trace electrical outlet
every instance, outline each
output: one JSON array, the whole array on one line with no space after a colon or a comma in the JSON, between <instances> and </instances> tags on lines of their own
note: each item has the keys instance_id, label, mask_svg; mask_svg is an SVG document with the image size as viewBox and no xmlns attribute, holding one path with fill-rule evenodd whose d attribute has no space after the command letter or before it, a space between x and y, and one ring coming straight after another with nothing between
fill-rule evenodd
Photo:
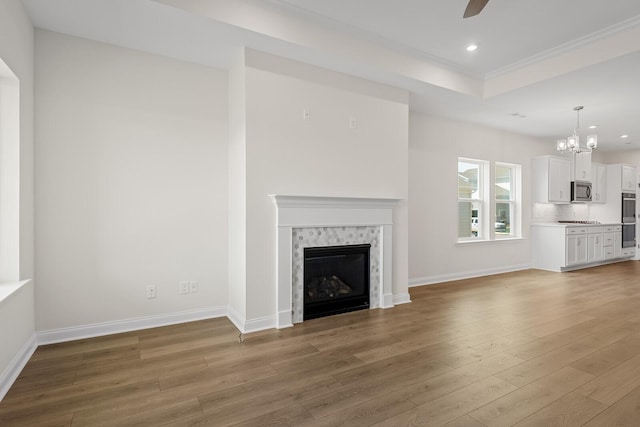
<instances>
[{"instance_id":1,"label":"electrical outlet","mask_svg":"<svg viewBox=\"0 0 640 427\"><path fill-rule=\"evenodd\" d=\"M179 290L180 294L188 294L189 292L189 281L180 281L179 284Z\"/></svg>"},{"instance_id":2,"label":"electrical outlet","mask_svg":"<svg viewBox=\"0 0 640 427\"><path fill-rule=\"evenodd\" d=\"M146 288L146 295L147 299L151 299L156 298L156 286L152 285L148 285Z\"/></svg>"},{"instance_id":3,"label":"electrical outlet","mask_svg":"<svg viewBox=\"0 0 640 427\"><path fill-rule=\"evenodd\" d=\"M198 281L196 280L191 280L189 283L189 289L191 293L198 292Z\"/></svg>"}]
</instances>

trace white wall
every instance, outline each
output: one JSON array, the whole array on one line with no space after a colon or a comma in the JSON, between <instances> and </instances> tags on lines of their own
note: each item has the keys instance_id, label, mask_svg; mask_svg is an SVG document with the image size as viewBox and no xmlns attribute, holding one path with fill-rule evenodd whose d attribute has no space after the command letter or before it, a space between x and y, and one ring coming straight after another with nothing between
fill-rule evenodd
<instances>
[{"instance_id":1,"label":"white wall","mask_svg":"<svg viewBox=\"0 0 640 427\"><path fill-rule=\"evenodd\" d=\"M246 318L256 326L264 326L275 320L276 304L276 250L276 210L268 194L325 196L407 198L408 120L407 92L249 50L246 54L246 125L247 217ZM402 202L396 211L394 229L394 294L407 293L406 249L407 245L407 221L406 202ZM357 118L357 129L349 129L350 117ZM304 108L310 109L310 120L303 120Z\"/></svg>"},{"instance_id":2,"label":"white wall","mask_svg":"<svg viewBox=\"0 0 640 427\"><path fill-rule=\"evenodd\" d=\"M599 153L602 160L601 163L608 164L624 163L627 164L635 165L640 168L640 150L625 150L623 151L603 151Z\"/></svg>"},{"instance_id":3,"label":"white wall","mask_svg":"<svg viewBox=\"0 0 640 427\"><path fill-rule=\"evenodd\" d=\"M462 122L458 122L412 113L410 117L409 134L409 276L411 285L425 284L524 268L530 265L531 179L531 158L538 155L550 154L553 147L548 142ZM522 198L522 240L480 243L457 244L457 161L458 157L464 157L517 164L522 166L523 193Z\"/></svg>"},{"instance_id":4,"label":"white wall","mask_svg":"<svg viewBox=\"0 0 640 427\"><path fill-rule=\"evenodd\" d=\"M36 32L36 96L37 100L36 147L36 222L37 238L36 263L38 282L36 291L37 329L44 332L66 328L81 328L89 325L217 308L224 312L227 300L227 75L222 71L45 31ZM179 280L199 280L199 293L179 295ZM146 285L157 285L157 299L145 299Z\"/></svg>"},{"instance_id":5,"label":"white wall","mask_svg":"<svg viewBox=\"0 0 640 427\"><path fill-rule=\"evenodd\" d=\"M5 0L0 3L0 57L19 81L19 111L20 115L19 134L19 147L10 147L19 150L19 168L15 169L12 186L19 194L17 217L12 218L14 230L18 228L17 244L10 244L14 253L5 280L33 279L34 275L33 187L33 47L33 28L19 0ZM34 302L33 282L30 282L0 302L0 399L19 371L35 347ZM14 252L19 251L19 256Z\"/></svg>"}]
</instances>

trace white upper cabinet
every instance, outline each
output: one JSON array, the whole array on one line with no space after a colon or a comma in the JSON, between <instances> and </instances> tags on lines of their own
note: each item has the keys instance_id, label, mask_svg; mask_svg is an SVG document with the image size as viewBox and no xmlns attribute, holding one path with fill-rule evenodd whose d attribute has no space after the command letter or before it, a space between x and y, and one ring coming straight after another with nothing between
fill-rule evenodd
<instances>
[{"instance_id":1,"label":"white upper cabinet","mask_svg":"<svg viewBox=\"0 0 640 427\"><path fill-rule=\"evenodd\" d=\"M621 183L623 192L631 192L636 193L637 181L636 167L631 165L622 165L622 181Z\"/></svg>"},{"instance_id":2,"label":"white upper cabinet","mask_svg":"<svg viewBox=\"0 0 640 427\"><path fill-rule=\"evenodd\" d=\"M551 156L541 156L533 159L533 198L535 202L544 203L570 203L571 164L570 160L561 157Z\"/></svg>"},{"instance_id":3,"label":"white upper cabinet","mask_svg":"<svg viewBox=\"0 0 640 427\"><path fill-rule=\"evenodd\" d=\"M592 163L591 171L592 193L592 203L606 203L606 192L607 184L606 180L607 174L605 165L594 163Z\"/></svg>"},{"instance_id":4,"label":"white upper cabinet","mask_svg":"<svg viewBox=\"0 0 640 427\"><path fill-rule=\"evenodd\" d=\"M572 180L579 181L587 181L591 182L592 178L591 157L591 152L581 152L574 155L573 167Z\"/></svg>"}]
</instances>

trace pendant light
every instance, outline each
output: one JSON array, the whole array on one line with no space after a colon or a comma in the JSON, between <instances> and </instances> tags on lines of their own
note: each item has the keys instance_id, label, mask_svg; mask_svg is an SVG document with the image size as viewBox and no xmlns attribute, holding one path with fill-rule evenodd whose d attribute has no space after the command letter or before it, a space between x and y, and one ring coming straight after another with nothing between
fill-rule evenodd
<instances>
[{"instance_id":1,"label":"pendant light","mask_svg":"<svg viewBox=\"0 0 640 427\"><path fill-rule=\"evenodd\" d=\"M579 126L579 113L585 107L581 106L577 106L572 109L576 111L577 117L576 126L573 131L573 134L564 139L557 140L556 146L557 150L563 153L568 152L578 153L582 151L591 151L597 148L597 135L595 134L588 135L586 141L586 147L580 147Z\"/></svg>"}]
</instances>

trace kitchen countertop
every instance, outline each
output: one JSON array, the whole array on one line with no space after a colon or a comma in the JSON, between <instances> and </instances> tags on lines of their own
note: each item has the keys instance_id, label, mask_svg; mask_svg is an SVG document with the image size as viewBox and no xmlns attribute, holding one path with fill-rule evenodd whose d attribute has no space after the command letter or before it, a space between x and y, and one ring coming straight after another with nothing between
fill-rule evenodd
<instances>
[{"instance_id":1,"label":"kitchen countertop","mask_svg":"<svg viewBox=\"0 0 640 427\"><path fill-rule=\"evenodd\" d=\"M530 225L534 226L555 227L588 227L609 226L615 226L622 225L622 223L570 223L548 222L543 223L534 223Z\"/></svg>"}]
</instances>

